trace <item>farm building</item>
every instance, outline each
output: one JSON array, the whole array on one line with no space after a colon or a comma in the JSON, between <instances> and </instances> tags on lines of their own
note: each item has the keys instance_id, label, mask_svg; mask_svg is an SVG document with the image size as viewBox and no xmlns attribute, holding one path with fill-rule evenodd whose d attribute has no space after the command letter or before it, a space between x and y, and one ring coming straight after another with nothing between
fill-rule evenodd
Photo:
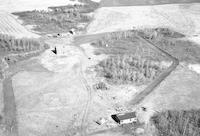
<instances>
[{"instance_id":1,"label":"farm building","mask_svg":"<svg viewBox=\"0 0 200 136\"><path fill-rule=\"evenodd\" d=\"M128 112L130 113L125 113L115 114L111 116L117 123L122 124L127 124L135 122L137 122L136 113L134 112Z\"/></svg>"}]
</instances>

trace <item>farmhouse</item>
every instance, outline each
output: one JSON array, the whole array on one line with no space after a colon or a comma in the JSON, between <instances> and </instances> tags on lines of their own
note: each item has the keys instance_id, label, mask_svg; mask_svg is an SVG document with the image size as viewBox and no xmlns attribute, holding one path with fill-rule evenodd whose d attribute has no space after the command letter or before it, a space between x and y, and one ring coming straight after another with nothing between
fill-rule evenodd
<instances>
[{"instance_id":1,"label":"farmhouse","mask_svg":"<svg viewBox=\"0 0 200 136\"><path fill-rule=\"evenodd\" d=\"M130 112L128 113L124 113L116 114L111 116L117 123L122 124L129 124L130 123L137 122L136 113L134 112Z\"/></svg>"}]
</instances>

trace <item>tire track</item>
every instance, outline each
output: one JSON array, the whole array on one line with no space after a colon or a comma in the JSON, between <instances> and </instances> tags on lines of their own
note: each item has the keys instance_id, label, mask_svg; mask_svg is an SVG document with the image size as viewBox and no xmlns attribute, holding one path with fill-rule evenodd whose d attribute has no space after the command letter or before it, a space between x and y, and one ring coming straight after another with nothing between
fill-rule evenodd
<instances>
[{"instance_id":1,"label":"tire track","mask_svg":"<svg viewBox=\"0 0 200 136\"><path fill-rule=\"evenodd\" d=\"M88 97L85 108L84 109L83 118L82 116L81 125L81 136L87 136L87 126L86 128L87 124L88 112L91 104L92 96L92 90L90 86L89 86L87 81L83 73L82 68L82 64L81 66L81 70L79 74L80 79L82 84L87 91L88 93Z\"/></svg>"}]
</instances>

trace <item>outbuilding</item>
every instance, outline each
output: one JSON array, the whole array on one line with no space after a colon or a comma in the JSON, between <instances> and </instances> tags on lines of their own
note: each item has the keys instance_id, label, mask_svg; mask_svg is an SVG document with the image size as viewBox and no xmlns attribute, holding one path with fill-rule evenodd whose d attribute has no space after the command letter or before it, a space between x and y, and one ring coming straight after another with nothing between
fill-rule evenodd
<instances>
[{"instance_id":1,"label":"outbuilding","mask_svg":"<svg viewBox=\"0 0 200 136\"><path fill-rule=\"evenodd\" d=\"M122 113L111 115L111 116L113 119L114 120L118 123L121 124L127 124L135 122L137 122L137 120L136 113L134 112L131 112L127 113Z\"/></svg>"}]
</instances>

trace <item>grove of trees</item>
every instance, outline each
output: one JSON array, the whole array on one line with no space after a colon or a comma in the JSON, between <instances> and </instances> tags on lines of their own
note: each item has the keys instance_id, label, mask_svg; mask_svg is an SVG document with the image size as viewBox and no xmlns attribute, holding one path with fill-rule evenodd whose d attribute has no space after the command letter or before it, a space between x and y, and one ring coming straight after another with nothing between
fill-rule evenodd
<instances>
[{"instance_id":1,"label":"grove of trees","mask_svg":"<svg viewBox=\"0 0 200 136\"><path fill-rule=\"evenodd\" d=\"M199 136L200 134L200 110L183 110L177 111L173 110L169 110L167 111L161 112L154 115L151 119L152 122L155 126L157 130L157 134L155 135L162 136Z\"/></svg>"},{"instance_id":2,"label":"grove of trees","mask_svg":"<svg viewBox=\"0 0 200 136\"><path fill-rule=\"evenodd\" d=\"M6 35L0 34L0 49L1 51L10 52L26 52L39 50L47 47L47 45L41 41L37 39L29 39L27 38L17 39L14 37Z\"/></svg>"},{"instance_id":3,"label":"grove of trees","mask_svg":"<svg viewBox=\"0 0 200 136\"><path fill-rule=\"evenodd\" d=\"M134 83L138 85L144 84L152 80L160 74L163 70L160 66L160 63L146 58L137 57L129 55L121 55L117 56L113 56L107 59L100 62L96 67L96 71L98 71L99 75L97 76L103 76L108 82L112 83L121 84Z\"/></svg>"}]
</instances>

